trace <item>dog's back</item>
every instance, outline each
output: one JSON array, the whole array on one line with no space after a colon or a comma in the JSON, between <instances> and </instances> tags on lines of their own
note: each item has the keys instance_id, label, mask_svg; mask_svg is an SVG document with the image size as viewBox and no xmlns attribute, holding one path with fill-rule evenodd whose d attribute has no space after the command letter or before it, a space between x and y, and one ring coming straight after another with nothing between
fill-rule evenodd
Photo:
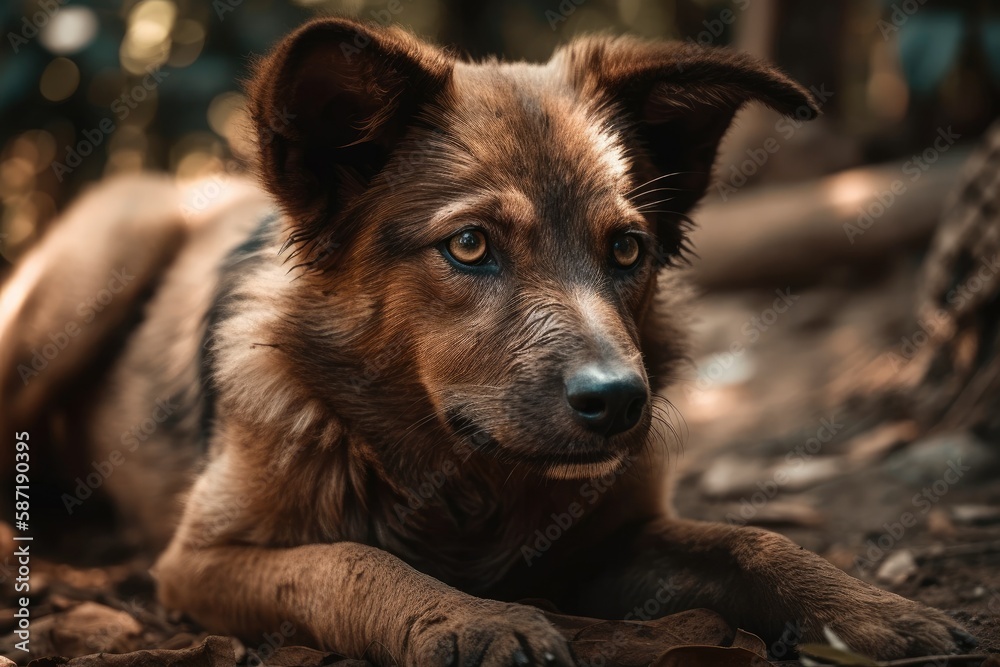
<instances>
[{"instance_id":1,"label":"dog's back","mask_svg":"<svg viewBox=\"0 0 1000 667\"><path fill-rule=\"evenodd\" d=\"M163 546L175 521L178 494L189 484L202 454L203 422L199 363L202 339L224 258L242 243L271 211L271 201L248 181L234 177L216 176L182 185L164 176L146 174L115 179L89 190L23 258L0 292L0 423L5 429L30 432L36 457L47 455L49 478L83 479L86 490L67 486L60 501L70 516L92 492L109 492L156 546ZM127 461L126 473L116 470ZM89 478L96 470L102 479Z\"/></svg>"}]
</instances>

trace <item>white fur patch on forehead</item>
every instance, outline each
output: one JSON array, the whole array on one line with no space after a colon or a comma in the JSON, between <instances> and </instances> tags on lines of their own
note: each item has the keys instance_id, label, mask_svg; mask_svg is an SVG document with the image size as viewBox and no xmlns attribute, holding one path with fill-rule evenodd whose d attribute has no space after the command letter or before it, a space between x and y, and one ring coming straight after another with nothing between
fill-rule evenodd
<instances>
[{"instance_id":1,"label":"white fur patch on forehead","mask_svg":"<svg viewBox=\"0 0 1000 667\"><path fill-rule=\"evenodd\" d=\"M531 225L535 219L535 206L531 199L519 188L511 186L498 188L494 191L471 195L447 202L445 205L435 210L430 219L430 223L434 225L488 208L496 213L496 222Z\"/></svg>"},{"instance_id":2,"label":"white fur patch on forehead","mask_svg":"<svg viewBox=\"0 0 1000 667\"><path fill-rule=\"evenodd\" d=\"M463 215L473 210L487 201L488 196L484 194L466 196L459 199L449 201L443 206L437 209L432 215L430 219L430 224L439 224L446 220Z\"/></svg>"},{"instance_id":3,"label":"white fur patch on forehead","mask_svg":"<svg viewBox=\"0 0 1000 667\"><path fill-rule=\"evenodd\" d=\"M622 185L626 182L631 165L620 137L614 130L608 119L600 112L591 109L586 115L586 119L583 124L585 137L593 149L600 164L604 167L615 182Z\"/></svg>"}]
</instances>

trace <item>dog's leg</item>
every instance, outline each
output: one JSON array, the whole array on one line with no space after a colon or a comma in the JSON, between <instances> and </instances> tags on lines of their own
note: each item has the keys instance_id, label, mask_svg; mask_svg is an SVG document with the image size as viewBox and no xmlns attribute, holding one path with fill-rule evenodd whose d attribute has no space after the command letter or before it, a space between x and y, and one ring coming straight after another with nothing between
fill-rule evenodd
<instances>
[{"instance_id":1,"label":"dog's leg","mask_svg":"<svg viewBox=\"0 0 1000 667\"><path fill-rule=\"evenodd\" d=\"M219 530L221 511L233 496L218 493L218 476L204 473L196 485L175 539L154 568L160 599L169 608L182 610L211 630L253 639L292 623L297 641L387 665L566 665L573 664L566 642L538 609L472 597L416 570L384 550L351 541L280 548L240 544L227 530L248 519L259 526L275 518L245 508L237 518L222 519L223 530Z\"/></svg>"},{"instance_id":2,"label":"dog's leg","mask_svg":"<svg viewBox=\"0 0 1000 667\"><path fill-rule=\"evenodd\" d=\"M575 613L638 619L646 615L661 616L681 610L702 607L718 611L733 624L756 633L772 642L792 634L800 641L823 641L823 626L828 627L855 649L873 657L885 659L954 651L957 642L971 639L945 614L874 587L848 575L824 559L780 535L761 529L663 518L643 526L628 539L628 549L608 548L603 572L582 589Z\"/></svg>"},{"instance_id":3,"label":"dog's leg","mask_svg":"<svg viewBox=\"0 0 1000 667\"><path fill-rule=\"evenodd\" d=\"M474 598L419 572L383 550L356 543L337 543L284 549L232 546L190 551L171 549L156 567L161 600L170 608L181 609L213 631L257 638L290 622L296 630L296 641L386 664L431 665L573 665L564 640L536 608Z\"/></svg>"}]
</instances>

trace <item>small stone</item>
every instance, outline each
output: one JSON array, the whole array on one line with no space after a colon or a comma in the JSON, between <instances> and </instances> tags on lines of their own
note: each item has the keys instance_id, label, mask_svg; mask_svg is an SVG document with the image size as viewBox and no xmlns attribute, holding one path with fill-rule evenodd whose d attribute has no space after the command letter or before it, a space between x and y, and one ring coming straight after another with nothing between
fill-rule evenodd
<instances>
[{"instance_id":1,"label":"small stone","mask_svg":"<svg viewBox=\"0 0 1000 667\"><path fill-rule=\"evenodd\" d=\"M957 475L964 488L968 488L969 483L975 480L992 480L996 469L1000 463L1000 451L967 432L953 432L934 436L915 442L887 458L883 465L885 470L897 479L911 486L919 488L925 485L946 482Z\"/></svg>"},{"instance_id":2,"label":"small stone","mask_svg":"<svg viewBox=\"0 0 1000 667\"><path fill-rule=\"evenodd\" d=\"M831 457L817 458L807 461L799 461L794 465L783 465L773 470L766 478L781 482L781 489L788 491L797 491L811 488L821 483L848 473L850 469L849 465L840 458Z\"/></svg>"},{"instance_id":3,"label":"small stone","mask_svg":"<svg viewBox=\"0 0 1000 667\"><path fill-rule=\"evenodd\" d=\"M955 522L964 525L987 525L1000 522L1000 507L987 505L956 505L951 508L951 515Z\"/></svg>"},{"instance_id":4,"label":"small stone","mask_svg":"<svg viewBox=\"0 0 1000 667\"><path fill-rule=\"evenodd\" d=\"M904 582L917 571L918 567L915 559L913 555L909 550L903 549L893 553L885 559L879 568L876 574L876 578L882 583L890 585L898 585Z\"/></svg>"},{"instance_id":5,"label":"small stone","mask_svg":"<svg viewBox=\"0 0 1000 667\"><path fill-rule=\"evenodd\" d=\"M949 539L954 537L958 533L948 513L944 510L940 508L934 508L928 513L927 520L927 525L928 531L932 536L942 539Z\"/></svg>"},{"instance_id":6,"label":"small stone","mask_svg":"<svg viewBox=\"0 0 1000 667\"><path fill-rule=\"evenodd\" d=\"M717 458L701 476L699 484L701 492L706 496L715 498L737 496L743 493L758 490L756 484L765 479L766 469L757 461L734 456L722 456Z\"/></svg>"}]
</instances>

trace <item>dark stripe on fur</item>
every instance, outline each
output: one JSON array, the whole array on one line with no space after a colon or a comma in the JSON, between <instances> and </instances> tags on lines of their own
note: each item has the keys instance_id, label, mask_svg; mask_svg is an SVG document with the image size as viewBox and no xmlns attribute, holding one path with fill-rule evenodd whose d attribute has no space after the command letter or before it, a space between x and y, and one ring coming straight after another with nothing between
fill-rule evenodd
<instances>
[{"instance_id":1,"label":"dark stripe on fur","mask_svg":"<svg viewBox=\"0 0 1000 667\"><path fill-rule=\"evenodd\" d=\"M279 218L278 213L271 213L263 218L258 226L246 240L229 254L219 270L219 281L213 301L206 314L206 323L200 348L199 367L199 377L202 390L202 406L199 432L201 448L207 450L210 442L216 410L217 388L213 380L215 356L213 350L215 328L234 312L233 307L237 300L233 293L244 275L261 261L261 252L271 237L274 224Z\"/></svg>"}]
</instances>

